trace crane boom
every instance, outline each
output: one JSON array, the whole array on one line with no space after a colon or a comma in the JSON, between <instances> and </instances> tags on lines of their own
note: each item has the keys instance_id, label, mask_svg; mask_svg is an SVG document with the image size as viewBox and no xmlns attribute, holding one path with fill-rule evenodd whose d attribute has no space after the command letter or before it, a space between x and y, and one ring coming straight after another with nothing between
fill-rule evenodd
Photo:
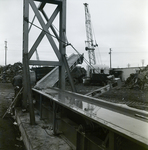
<instances>
[{"instance_id":1,"label":"crane boom","mask_svg":"<svg viewBox=\"0 0 148 150\"><path fill-rule=\"evenodd\" d=\"M91 17L89 12L88 5L87 3L84 3L85 13L85 19L86 33L87 38L85 50L89 52L88 53L89 61L90 65L94 65L96 64L95 51L94 53L95 47L95 45L93 43L92 26L91 25Z\"/></svg>"}]
</instances>

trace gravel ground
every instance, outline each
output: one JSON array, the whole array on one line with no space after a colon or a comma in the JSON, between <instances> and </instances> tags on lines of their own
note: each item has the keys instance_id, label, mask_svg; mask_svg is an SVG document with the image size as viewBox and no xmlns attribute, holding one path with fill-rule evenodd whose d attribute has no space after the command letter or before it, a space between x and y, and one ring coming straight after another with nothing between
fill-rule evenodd
<instances>
[{"instance_id":1,"label":"gravel ground","mask_svg":"<svg viewBox=\"0 0 148 150\"><path fill-rule=\"evenodd\" d=\"M120 103L125 104L131 107L133 107L139 109L148 111L148 91L147 89L143 90L138 89L140 88L131 89L127 87L122 87L120 88L116 87L118 88L114 88L109 91L105 93L104 93L97 98L101 98L101 99L115 103Z\"/></svg>"},{"instance_id":2,"label":"gravel ground","mask_svg":"<svg viewBox=\"0 0 148 150\"><path fill-rule=\"evenodd\" d=\"M131 107L133 107L139 109L148 111L148 89L140 90L142 89L136 88L130 89L129 87L125 87L123 82L123 86L119 88L120 87L115 87L108 91L95 98L104 99L102 100L109 101L115 103L125 104ZM77 84L75 85L77 92L82 94L86 94L97 89L101 88L101 86L85 86L81 83L82 84ZM66 86L66 90L71 90L71 88L70 86Z\"/></svg>"},{"instance_id":3,"label":"gravel ground","mask_svg":"<svg viewBox=\"0 0 148 150\"><path fill-rule=\"evenodd\" d=\"M101 86L93 86L85 85L84 87L83 83L79 83L75 85L76 91L78 93L82 94L86 94L97 89L101 88ZM65 89L71 91L72 91L71 86L67 86L67 84Z\"/></svg>"},{"instance_id":4,"label":"gravel ground","mask_svg":"<svg viewBox=\"0 0 148 150\"><path fill-rule=\"evenodd\" d=\"M100 96L100 97L108 99L112 99L118 102L125 101L135 101L144 102L148 102L148 91L146 90L134 89L130 89L126 87L122 87L120 88L116 88L112 89L109 91Z\"/></svg>"},{"instance_id":5,"label":"gravel ground","mask_svg":"<svg viewBox=\"0 0 148 150\"><path fill-rule=\"evenodd\" d=\"M0 83L0 150L25 150L25 148L22 141L21 142L20 133L18 129L18 126L14 125L14 121L15 121L10 115L10 114L5 116L3 120L2 117L11 103L12 101L12 97L14 96L14 92L13 87L10 83Z\"/></svg>"}]
</instances>

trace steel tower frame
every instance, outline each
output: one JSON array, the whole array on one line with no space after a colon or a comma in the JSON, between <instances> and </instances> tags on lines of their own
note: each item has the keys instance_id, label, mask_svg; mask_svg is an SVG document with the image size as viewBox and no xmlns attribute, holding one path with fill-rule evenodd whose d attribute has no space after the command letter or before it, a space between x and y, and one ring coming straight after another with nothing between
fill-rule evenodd
<instances>
[{"instance_id":1,"label":"steel tower frame","mask_svg":"<svg viewBox=\"0 0 148 150\"><path fill-rule=\"evenodd\" d=\"M73 91L75 89L74 86L73 81L71 77L68 64L66 58L66 6L66 0L24 0L23 17L23 106L27 107L27 98L29 103L30 117L30 122L31 124L35 124L35 120L34 113L33 103L31 95L31 89L30 78L29 65L44 65L59 66L59 88L63 90L65 90L65 70L67 71L72 87ZM44 36L46 36L52 48L58 59L58 61L53 61L31 60L32 55L34 54L38 46L42 40ZM40 34L36 39L36 40L30 50L29 50L28 46L29 40L29 32L33 24L33 23L29 21L29 11L30 7L32 9L35 15L35 16L39 22L42 29ZM46 4L51 4L56 5L56 7L53 13L48 17L45 11L44 12L44 8ZM59 13L59 34L57 33L52 24ZM56 43L50 33L49 28L51 29L54 34L54 35L58 40L58 44ZM36 6L35 2L40 2L40 3L39 7ZM44 20L48 21L45 24ZM29 28L29 24L31 24L30 26Z\"/></svg>"}]
</instances>

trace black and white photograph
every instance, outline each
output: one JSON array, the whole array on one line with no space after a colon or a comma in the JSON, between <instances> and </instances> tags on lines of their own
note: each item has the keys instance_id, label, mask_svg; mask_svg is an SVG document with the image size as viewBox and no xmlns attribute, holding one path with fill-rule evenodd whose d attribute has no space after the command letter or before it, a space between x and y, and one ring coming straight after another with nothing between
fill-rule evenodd
<instances>
[{"instance_id":1,"label":"black and white photograph","mask_svg":"<svg viewBox=\"0 0 148 150\"><path fill-rule=\"evenodd\" d=\"M0 0L0 100L0 150L133 150L148 150L148 0Z\"/></svg>"}]
</instances>

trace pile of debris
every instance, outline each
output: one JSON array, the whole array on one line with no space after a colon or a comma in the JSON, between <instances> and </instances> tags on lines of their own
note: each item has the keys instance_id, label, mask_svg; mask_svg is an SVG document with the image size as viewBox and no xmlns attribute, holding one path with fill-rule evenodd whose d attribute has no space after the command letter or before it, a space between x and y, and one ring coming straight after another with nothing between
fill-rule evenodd
<instances>
[{"instance_id":1,"label":"pile of debris","mask_svg":"<svg viewBox=\"0 0 148 150\"><path fill-rule=\"evenodd\" d=\"M134 74L130 74L130 78L129 76L125 82L125 86L126 85L130 88L138 88L142 90L148 88L148 64L146 67L142 69L140 67L139 69L141 70L136 71L138 72Z\"/></svg>"},{"instance_id":2,"label":"pile of debris","mask_svg":"<svg viewBox=\"0 0 148 150\"><path fill-rule=\"evenodd\" d=\"M71 71L71 75L73 79L73 81L75 85L79 83L82 83L83 81L83 77L87 76L86 75L86 71L83 67L77 66ZM70 85L70 82L67 76L66 78L66 85Z\"/></svg>"},{"instance_id":3,"label":"pile of debris","mask_svg":"<svg viewBox=\"0 0 148 150\"><path fill-rule=\"evenodd\" d=\"M23 66L22 63L18 62L16 63L12 64L14 65L8 64L10 65L2 66L0 69L0 82L7 83L12 82L13 77L19 73L21 71L22 71Z\"/></svg>"}]
</instances>

